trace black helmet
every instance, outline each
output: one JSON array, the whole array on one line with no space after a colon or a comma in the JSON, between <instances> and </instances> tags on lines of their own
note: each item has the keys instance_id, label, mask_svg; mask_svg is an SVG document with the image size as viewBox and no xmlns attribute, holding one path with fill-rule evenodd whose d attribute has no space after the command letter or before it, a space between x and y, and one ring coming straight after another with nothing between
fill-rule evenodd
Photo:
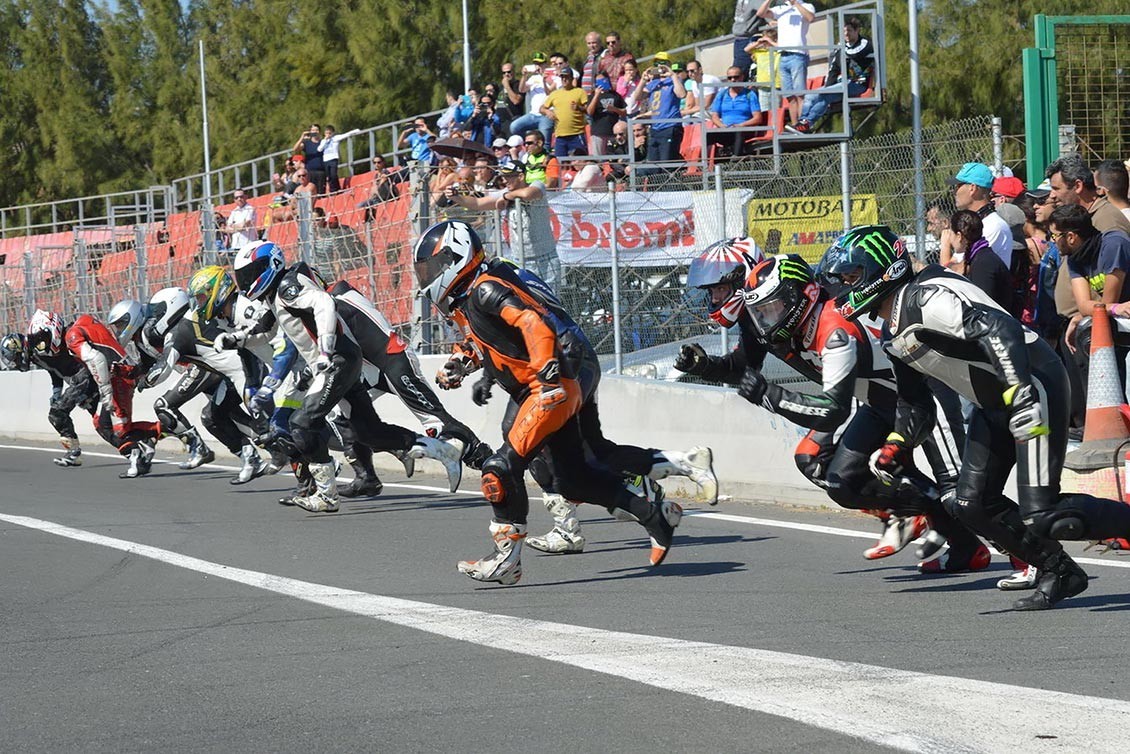
<instances>
[{"instance_id":1,"label":"black helmet","mask_svg":"<svg viewBox=\"0 0 1130 754\"><path fill-rule=\"evenodd\" d=\"M30 365L26 337L20 333L13 332L5 335L0 340L0 368L22 371L28 371Z\"/></svg>"},{"instance_id":2,"label":"black helmet","mask_svg":"<svg viewBox=\"0 0 1130 754\"><path fill-rule=\"evenodd\" d=\"M820 299L820 287L816 284L811 268L803 258L795 254L782 254L767 259L756 266L750 273L743 292L745 306L760 336L767 342L780 343L791 341L799 334L803 325L814 310Z\"/></svg>"},{"instance_id":3,"label":"black helmet","mask_svg":"<svg viewBox=\"0 0 1130 754\"><path fill-rule=\"evenodd\" d=\"M835 300L835 305L843 317L856 319L873 311L883 299L913 278L915 273L905 243L888 227L880 224L854 227L846 233L826 252L817 269L817 280Z\"/></svg>"}]
</instances>

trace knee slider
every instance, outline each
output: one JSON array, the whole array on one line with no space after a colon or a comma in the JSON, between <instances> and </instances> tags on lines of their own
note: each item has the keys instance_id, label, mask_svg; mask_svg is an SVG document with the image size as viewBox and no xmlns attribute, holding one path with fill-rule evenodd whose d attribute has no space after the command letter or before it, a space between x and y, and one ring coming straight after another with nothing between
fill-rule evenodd
<instances>
[{"instance_id":1,"label":"knee slider","mask_svg":"<svg viewBox=\"0 0 1130 754\"><path fill-rule=\"evenodd\" d=\"M1023 521L1037 536L1058 540L1083 540L1086 530L1086 523L1079 511L1070 510L1059 511L1054 509L1035 513Z\"/></svg>"},{"instance_id":2,"label":"knee slider","mask_svg":"<svg viewBox=\"0 0 1130 754\"><path fill-rule=\"evenodd\" d=\"M501 505L506 501L508 487L513 483L513 472L507 459L498 453L490 457L483 465L481 483L481 489L484 496L492 505Z\"/></svg>"},{"instance_id":3,"label":"knee slider","mask_svg":"<svg viewBox=\"0 0 1130 754\"><path fill-rule=\"evenodd\" d=\"M827 469L822 459L817 456L806 454L798 453L794 455L794 461L799 471L808 479L819 486L826 486L825 476Z\"/></svg>"}]
</instances>

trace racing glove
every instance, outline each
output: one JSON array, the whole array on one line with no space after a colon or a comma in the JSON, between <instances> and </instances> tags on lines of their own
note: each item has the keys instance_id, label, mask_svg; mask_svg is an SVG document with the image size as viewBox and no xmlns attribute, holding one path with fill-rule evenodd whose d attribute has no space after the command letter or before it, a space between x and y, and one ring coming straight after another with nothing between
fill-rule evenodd
<instances>
[{"instance_id":1,"label":"racing glove","mask_svg":"<svg viewBox=\"0 0 1130 754\"><path fill-rule=\"evenodd\" d=\"M560 383L560 365L557 359L551 359L537 372L536 377L540 386L539 397L539 404L546 409L550 409L565 402L568 397L566 392Z\"/></svg>"},{"instance_id":2,"label":"racing glove","mask_svg":"<svg viewBox=\"0 0 1130 754\"><path fill-rule=\"evenodd\" d=\"M1049 434L1049 428L1046 422L1043 409L1033 386L1029 384L1011 386L1003 394L1004 403L1010 409L1009 429L1017 443L1024 443L1039 436Z\"/></svg>"},{"instance_id":3,"label":"racing glove","mask_svg":"<svg viewBox=\"0 0 1130 754\"><path fill-rule=\"evenodd\" d=\"M233 350L242 346L246 339L246 333L241 331L239 332L224 332L219 334L214 341L213 347L216 352L221 352L225 350Z\"/></svg>"},{"instance_id":4,"label":"racing glove","mask_svg":"<svg viewBox=\"0 0 1130 754\"><path fill-rule=\"evenodd\" d=\"M275 406L274 393L281 384L281 380L267 375L260 387L252 398L249 405L253 416L264 415L268 415L272 413Z\"/></svg>"},{"instance_id":5,"label":"racing glove","mask_svg":"<svg viewBox=\"0 0 1130 754\"><path fill-rule=\"evenodd\" d=\"M472 399L476 406L486 406L492 396L492 387L494 382L489 375L484 375L472 386Z\"/></svg>"},{"instance_id":6,"label":"racing glove","mask_svg":"<svg viewBox=\"0 0 1130 754\"><path fill-rule=\"evenodd\" d=\"M480 441L468 447L464 454L462 460L468 467L477 470L481 470L486 460L492 456L494 452L490 446L484 442Z\"/></svg>"},{"instance_id":7,"label":"racing glove","mask_svg":"<svg viewBox=\"0 0 1130 754\"><path fill-rule=\"evenodd\" d=\"M473 363L463 354L454 354L436 374L436 383L441 389L450 390L460 387L464 378L473 370Z\"/></svg>"},{"instance_id":8,"label":"racing glove","mask_svg":"<svg viewBox=\"0 0 1130 754\"><path fill-rule=\"evenodd\" d=\"M683 344L674 362L674 367L680 371L690 374L700 374L706 369L709 362L709 356L701 346L697 344Z\"/></svg>"},{"instance_id":9,"label":"racing glove","mask_svg":"<svg viewBox=\"0 0 1130 754\"><path fill-rule=\"evenodd\" d=\"M886 439L885 443L870 456L869 467L873 474L883 483L889 486L894 484L897 477L900 477L910 458L910 449L906 444L905 439L902 435L892 432Z\"/></svg>"},{"instance_id":10,"label":"racing glove","mask_svg":"<svg viewBox=\"0 0 1130 754\"><path fill-rule=\"evenodd\" d=\"M761 405L763 399L768 388L768 384L763 375L757 370L748 367L743 374L738 389L738 394L742 397L754 404Z\"/></svg>"},{"instance_id":11,"label":"racing glove","mask_svg":"<svg viewBox=\"0 0 1130 754\"><path fill-rule=\"evenodd\" d=\"M318 337L318 344L320 353L311 366L312 371L316 375L327 373L335 368L332 359L336 344L336 334L326 334Z\"/></svg>"}]
</instances>

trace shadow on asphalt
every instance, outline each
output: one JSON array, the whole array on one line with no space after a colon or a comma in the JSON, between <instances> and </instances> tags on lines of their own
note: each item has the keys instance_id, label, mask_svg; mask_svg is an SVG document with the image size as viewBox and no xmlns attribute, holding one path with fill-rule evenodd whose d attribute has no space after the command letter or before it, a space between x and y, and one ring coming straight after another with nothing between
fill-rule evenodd
<instances>
[{"instance_id":1,"label":"shadow on asphalt","mask_svg":"<svg viewBox=\"0 0 1130 754\"><path fill-rule=\"evenodd\" d=\"M737 543L753 543L775 539L769 536L755 537L744 536L740 534L709 536L688 536L676 535L673 545L675 550L695 546L706 546ZM591 547L584 551L588 553L608 553L622 551L643 550L650 547L650 541L645 538L627 538L619 540L605 540L597 545L589 541ZM607 544L620 546L604 546Z\"/></svg>"},{"instance_id":2,"label":"shadow on asphalt","mask_svg":"<svg viewBox=\"0 0 1130 754\"><path fill-rule=\"evenodd\" d=\"M740 562L719 561L707 563L690 563L666 562L657 567L647 565L604 571L592 577L567 580L533 583L521 583L507 588L534 588L553 587L657 577L697 577L740 572L748 569L748 564ZM477 589L497 588L499 585L485 585Z\"/></svg>"}]
</instances>

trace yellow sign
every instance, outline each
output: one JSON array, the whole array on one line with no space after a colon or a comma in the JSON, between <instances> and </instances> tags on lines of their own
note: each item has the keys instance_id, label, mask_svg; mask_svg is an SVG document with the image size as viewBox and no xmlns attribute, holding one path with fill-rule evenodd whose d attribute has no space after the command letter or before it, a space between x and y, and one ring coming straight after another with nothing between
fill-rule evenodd
<instances>
[{"instance_id":1,"label":"yellow sign","mask_svg":"<svg viewBox=\"0 0 1130 754\"><path fill-rule=\"evenodd\" d=\"M766 254L795 253L812 263L818 262L826 251L843 233L843 217L842 196L816 196L811 197L755 198L748 203L747 218L748 235L753 237ZM851 225L873 224L879 222L876 195L853 195L851 202Z\"/></svg>"}]
</instances>

